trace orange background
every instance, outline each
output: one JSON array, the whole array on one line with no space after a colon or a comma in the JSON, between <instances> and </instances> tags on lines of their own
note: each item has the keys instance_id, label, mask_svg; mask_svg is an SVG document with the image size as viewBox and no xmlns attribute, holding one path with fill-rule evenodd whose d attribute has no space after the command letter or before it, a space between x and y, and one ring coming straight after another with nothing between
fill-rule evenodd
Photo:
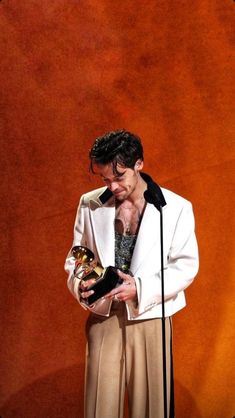
<instances>
[{"instance_id":1,"label":"orange background","mask_svg":"<svg viewBox=\"0 0 235 418\"><path fill-rule=\"evenodd\" d=\"M72 231L76 208L81 194L101 184L88 171L88 150L95 137L110 130L124 127L142 136L145 151L145 169L160 184L191 200L194 207L200 252L200 274L187 292L188 307L174 317L175 395L177 418L231 418L235 415L234 334L235 293L233 251L234 207L232 181L234 170L234 57L232 48L235 38L234 1L168 1L56 0L2 0L0 4L2 85L1 108L2 123L1 202L1 319L1 414L3 418L82 418L83 381L85 340L84 325L87 313L80 308L67 289L63 263L72 240Z\"/></svg>"}]
</instances>

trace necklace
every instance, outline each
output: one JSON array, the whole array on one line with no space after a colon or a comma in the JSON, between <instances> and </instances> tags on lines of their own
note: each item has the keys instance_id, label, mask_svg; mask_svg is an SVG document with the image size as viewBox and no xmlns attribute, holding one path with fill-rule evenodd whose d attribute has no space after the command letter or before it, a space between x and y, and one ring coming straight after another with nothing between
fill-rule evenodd
<instances>
[{"instance_id":1,"label":"necklace","mask_svg":"<svg viewBox=\"0 0 235 418\"><path fill-rule=\"evenodd\" d=\"M142 194L140 197L134 200L134 202L127 200L121 202L117 202L116 210L115 227L115 231L123 235L136 235L138 231L142 217L143 212L145 207L145 200Z\"/></svg>"},{"instance_id":2,"label":"necklace","mask_svg":"<svg viewBox=\"0 0 235 418\"><path fill-rule=\"evenodd\" d=\"M141 221L142 217L140 210L136 207L131 207L133 208L122 206L117 210L115 221L115 228L118 233L125 235L136 235L137 232Z\"/></svg>"}]
</instances>

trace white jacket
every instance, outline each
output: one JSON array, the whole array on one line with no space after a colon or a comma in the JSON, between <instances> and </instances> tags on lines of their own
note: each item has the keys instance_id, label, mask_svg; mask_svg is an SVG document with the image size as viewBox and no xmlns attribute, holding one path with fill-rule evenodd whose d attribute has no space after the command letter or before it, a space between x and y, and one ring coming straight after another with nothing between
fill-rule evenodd
<instances>
[{"instance_id":1,"label":"white jacket","mask_svg":"<svg viewBox=\"0 0 235 418\"><path fill-rule=\"evenodd\" d=\"M191 203L178 195L166 189L161 189L167 203L163 208L164 274L165 316L171 316L185 306L184 289L190 285L198 271L198 251L194 228L194 218ZM141 223L132 258L130 269L134 276L136 282L138 301L137 307L131 302L126 302L128 317L131 320L155 318L162 316L161 294L160 220L160 213L153 204L147 203ZM103 267L115 266L114 233L115 203L111 192L105 186L85 194L81 198L76 217L74 229L74 238L72 247L76 245L84 245L94 252L95 258ZM80 280L73 275L75 260L70 251L65 262L65 269L68 273L68 288L80 303L78 288ZM111 301L104 299L100 299L91 310L97 314L108 316L111 308ZM109 197L105 202L104 196Z\"/></svg>"}]
</instances>

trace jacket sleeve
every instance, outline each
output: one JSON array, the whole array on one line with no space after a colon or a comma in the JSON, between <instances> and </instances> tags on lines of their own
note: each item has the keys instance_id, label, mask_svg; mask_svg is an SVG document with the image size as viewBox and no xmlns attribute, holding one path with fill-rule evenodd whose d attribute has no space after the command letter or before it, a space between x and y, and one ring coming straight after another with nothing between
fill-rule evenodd
<instances>
[{"instance_id":1,"label":"jacket sleeve","mask_svg":"<svg viewBox=\"0 0 235 418\"><path fill-rule=\"evenodd\" d=\"M83 195L80 200L75 220L74 229L74 233L73 244L67 256L64 267L66 272L68 273L68 277L67 284L69 289L75 298L81 303L78 289L79 287L80 279L74 276L75 262L76 261L71 251L74 245L84 245L85 241L86 241L85 237L84 226L84 214ZM86 307L83 304L81 305Z\"/></svg>"},{"instance_id":2,"label":"jacket sleeve","mask_svg":"<svg viewBox=\"0 0 235 418\"><path fill-rule=\"evenodd\" d=\"M75 261L76 261L72 254L71 250L70 250L66 259L65 264L65 270L68 274L67 284L70 291L75 298L84 309L91 311L103 316L108 316L111 304L109 300L102 298L93 305L91 306L86 305L82 300L80 296L79 289L80 279L74 275ZM85 201L85 195L83 195L80 200L76 216L74 227L74 236L72 248L76 245L82 245L92 249L93 238L91 225L89 219L89 209L87 204Z\"/></svg>"},{"instance_id":3,"label":"jacket sleeve","mask_svg":"<svg viewBox=\"0 0 235 418\"><path fill-rule=\"evenodd\" d=\"M181 210L177 220L171 242L167 249L164 245L164 253L166 250L164 269L164 297L165 301L174 300L178 295L181 292L191 284L198 271L199 262L198 249L195 233L195 225L193 212L191 203L187 202ZM152 275L148 277L140 277L136 278L137 289L139 305L138 313L139 315L144 312L161 303L162 299L161 280L161 270L156 272L152 272ZM167 229L167 224L164 225Z\"/></svg>"}]
</instances>

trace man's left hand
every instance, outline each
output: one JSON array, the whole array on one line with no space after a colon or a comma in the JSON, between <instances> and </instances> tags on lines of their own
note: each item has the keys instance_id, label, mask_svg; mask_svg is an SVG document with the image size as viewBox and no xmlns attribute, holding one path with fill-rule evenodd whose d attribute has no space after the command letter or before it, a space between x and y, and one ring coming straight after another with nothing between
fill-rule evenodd
<instances>
[{"instance_id":1,"label":"man's left hand","mask_svg":"<svg viewBox=\"0 0 235 418\"><path fill-rule=\"evenodd\" d=\"M123 281L123 283L119 286L115 288L104 297L108 299L113 299L117 301L126 301L130 300L132 301L136 300L137 296L137 293L135 281L134 277L119 270L117 272L119 276Z\"/></svg>"}]
</instances>

